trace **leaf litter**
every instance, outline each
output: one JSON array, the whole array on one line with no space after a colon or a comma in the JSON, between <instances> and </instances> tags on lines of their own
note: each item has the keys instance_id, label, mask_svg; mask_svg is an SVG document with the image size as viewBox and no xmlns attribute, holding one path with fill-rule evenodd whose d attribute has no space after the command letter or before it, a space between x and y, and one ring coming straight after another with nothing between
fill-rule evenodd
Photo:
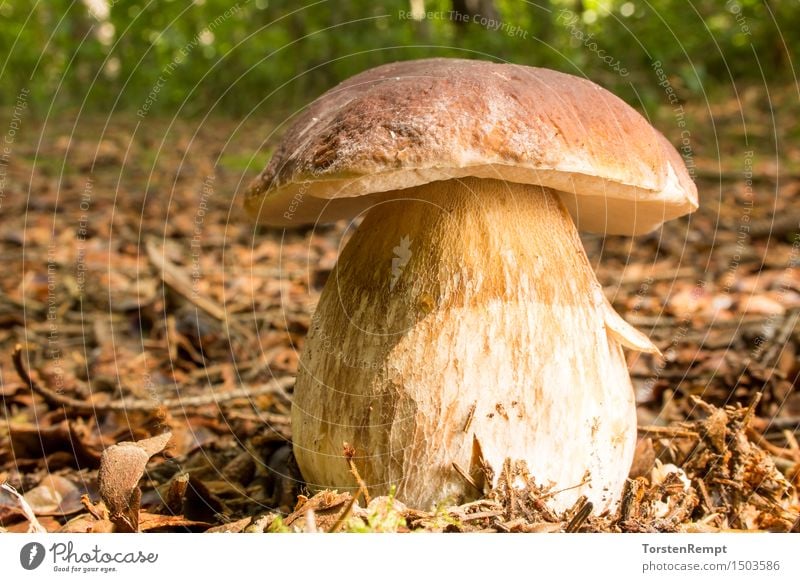
<instances>
[{"instance_id":1,"label":"leaf litter","mask_svg":"<svg viewBox=\"0 0 800 582\"><path fill-rule=\"evenodd\" d=\"M167 135L158 134L168 124L135 125L121 117L105 127L105 120L85 120L81 136L69 136L71 122L55 123L20 136L7 168L0 251L6 269L0 279L0 483L0 528L9 531L275 531L622 532L800 531L798 492L800 484L800 272L800 178L779 175L766 157L752 159L753 185L749 188L736 152L723 151L718 161L709 143L695 149L702 204L699 212L640 238L584 236L584 243L613 306L657 344L663 355L629 355L629 365L637 396L640 431L635 460L619 509L597 517L583 498L563 514L553 514L544 502L553 492L517 462L494 468L498 485L470 503L445 503L433 508L409 508L390 495L372 498L365 483L353 491L308 492L292 457L290 412L293 378L319 293L336 261L345 224L277 232L252 225L234 194L249 177L223 163L231 154L262 151L263 122L248 119L232 141L227 139L236 124L218 118L195 128L188 120L172 124ZM736 124L720 115L716 128L722 133ZM101 140L103 164L92 163ZM354 472L351 449L341 457ZM167 145L156 154L152 146L163 139ZM710 113L686 110L700 119Z\"/></svg>"}]
</instances>

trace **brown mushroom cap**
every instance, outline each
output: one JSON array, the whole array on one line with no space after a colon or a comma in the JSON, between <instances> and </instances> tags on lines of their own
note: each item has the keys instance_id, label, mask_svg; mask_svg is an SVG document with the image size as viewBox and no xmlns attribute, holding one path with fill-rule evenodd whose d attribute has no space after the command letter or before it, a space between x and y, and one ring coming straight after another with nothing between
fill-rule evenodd
<instances>
[{"instance_id":1,"label":"brown mushroom cap","mask_svg":"<svg viewBox=\"0 0 800 582\"><path fill-rule=\"evenodd\" d=\"M251 183L246 194L246 208L261 222L279 227L351 218L378 201L402 196L400 190L436 181L470 176L541 185L558 191L580 229L601 233L634 235L651 231L664 222L697 209L697 191L678 152L665 137L622 100L589 80L546 69L473 60L438 58L394 63L374 68L350 78L315 100L287 131L266 169Z\"/></svg>"}]
</instances>

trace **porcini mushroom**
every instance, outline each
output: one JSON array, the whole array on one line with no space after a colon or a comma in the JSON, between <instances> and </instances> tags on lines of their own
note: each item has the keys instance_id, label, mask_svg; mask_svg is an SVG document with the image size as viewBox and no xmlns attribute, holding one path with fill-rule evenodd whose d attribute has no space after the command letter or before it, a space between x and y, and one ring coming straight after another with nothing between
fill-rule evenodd
<instances>
[{"instance_id":1,"label":"porcini mushroom","mask_svg":"<svg viewBox=\"0 0 800 582\"><path fill-rule=\"evenodd\" d=\"M342 454L344 442L354 449L356 468L374 495L396 487L398 499L418 507L476 496L485 465L497 474L506 459L525 462L537 483L553 488L547 503L556 511L569 507L583 494L598 513L616 505L631 463L636 437L635 401L622 347L656 353L649 339L626 323L606 301L575 229L636 236L697 208L697 192L678 153L659 132L623 101L588 80L545 69L460 59L432 59L388 64L357 75L319 97L289 128L269 164L246 192L246 208L262 222L281 227L363 216L323 290L304 346L295 388L292 421L294 451L302 474L311 487L353 488L356 480Z\"/></svg>"}]
</instances>

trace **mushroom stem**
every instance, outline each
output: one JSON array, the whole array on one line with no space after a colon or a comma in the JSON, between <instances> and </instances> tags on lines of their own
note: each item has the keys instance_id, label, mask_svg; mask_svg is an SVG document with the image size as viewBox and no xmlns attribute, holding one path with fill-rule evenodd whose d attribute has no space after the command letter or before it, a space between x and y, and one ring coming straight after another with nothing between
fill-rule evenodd
<instances>
[{"instance_id":1,"label":"mushroom stem","mask_svg":"<svg viewBox=\"0 0 800 582\"><path fill-rule=\"evenodd\" d=\"M445 500L458 501L478 496L475 485L485 486L482 464L488 464L497 475L506 458L525 461L536 482L561 491L546 500L556 512L570 507L580 495L586 495L598 513L617 504L632 460L636 437L635 402L621 343L643 350L655 350L647 338L626 324L608 305L586 256L572 220L554 190L488 179L467 178L433 183L388 194L371 209L346 246L323 292L305 345L296 385L292 417L295 455L304 478L313 487L358 488L342 452L345 441L355 449L355 464L373 496L396 486L398 499L421 508Z\"/></svg>"}]
</instances>

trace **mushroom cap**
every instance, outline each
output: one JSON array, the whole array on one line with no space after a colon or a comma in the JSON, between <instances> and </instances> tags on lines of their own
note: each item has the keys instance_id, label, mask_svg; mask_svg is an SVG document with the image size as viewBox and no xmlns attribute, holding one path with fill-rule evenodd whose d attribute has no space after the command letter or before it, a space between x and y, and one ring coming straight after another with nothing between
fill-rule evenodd
<instances>
[{"instance_id":1,"label":"mushroom cap","mask_svg":"<svg viewBox=\"0 0 800 582\"><path fill-rule=\"evenodd\" d=\"M295 226L354 217L378 201L405 196L402 190L436 181L472 176L539 185L556 190L580 229L601 233L634 235L652 231L665 221L692 212L698 207L697 192L681 157L668 140L625 102L589 80L547 69L474 60L437 58L398 62L373 68L350 78L316 99L285 133L266 169L246 189L245 206L260 222L276 226Z\"/></svg>"}]
</instances>

